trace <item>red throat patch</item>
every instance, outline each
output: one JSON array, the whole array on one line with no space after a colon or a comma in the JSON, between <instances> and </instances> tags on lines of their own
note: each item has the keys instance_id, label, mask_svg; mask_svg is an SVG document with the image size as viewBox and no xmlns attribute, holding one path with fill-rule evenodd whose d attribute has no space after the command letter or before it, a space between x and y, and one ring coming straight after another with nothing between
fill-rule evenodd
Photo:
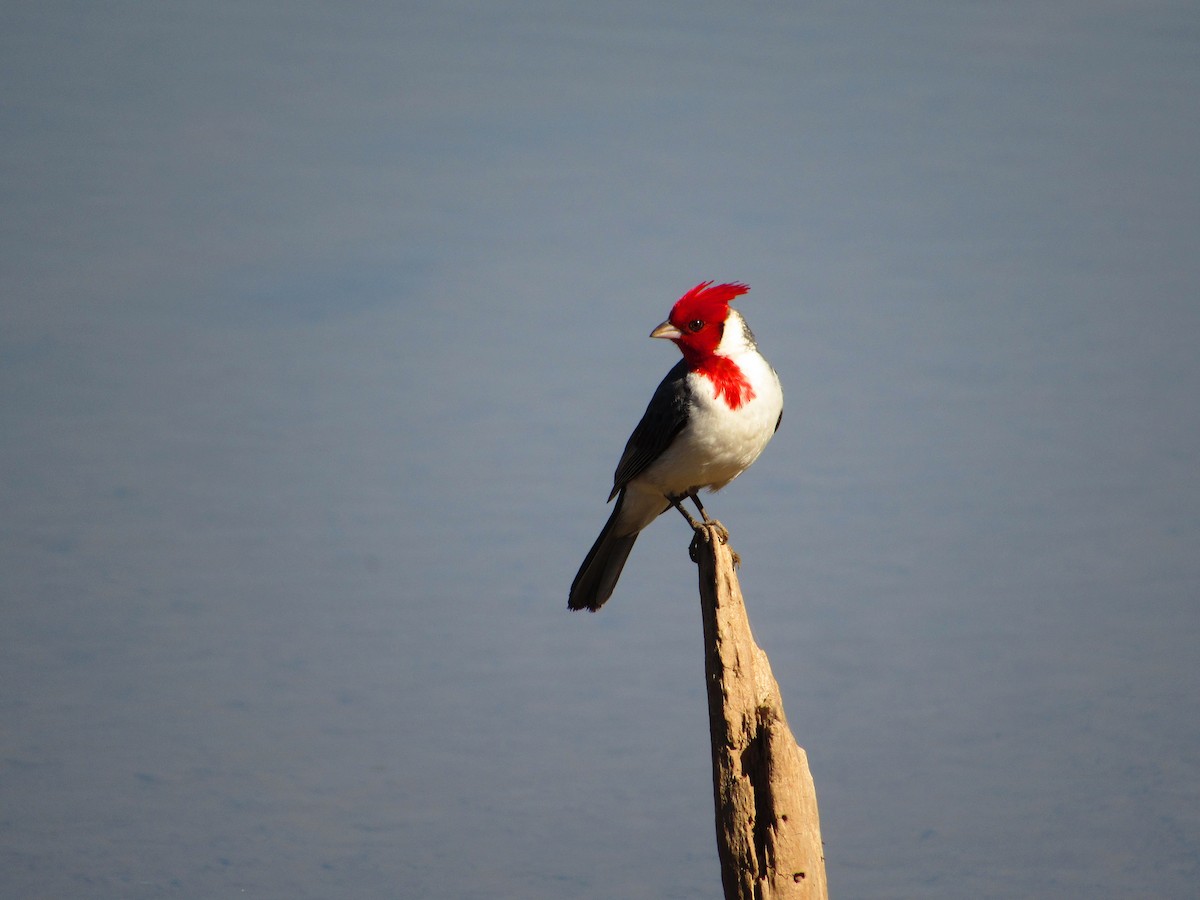
<instances>
[{"instance_id":1,"label":"red throat patch","mask_svg":"<svg viewBox=\"0 0 1200 900\"><path fill-rule=\"evenodd\" d=\"M736 410L755 397L755 393L740 367L732 360L726 357L712 356L693 370L711 381L714 387L714 399L723 398L730 410Z\"/></svg>"}]
</instances>

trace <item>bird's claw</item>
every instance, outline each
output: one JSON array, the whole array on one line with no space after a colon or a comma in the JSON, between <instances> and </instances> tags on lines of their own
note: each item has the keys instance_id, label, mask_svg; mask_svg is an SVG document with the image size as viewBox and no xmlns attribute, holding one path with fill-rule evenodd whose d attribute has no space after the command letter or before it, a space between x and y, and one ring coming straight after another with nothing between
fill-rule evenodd
<instances>
[{"instance_id":1,"label":"bird's claw","mask_svg":"<svg viewBox=\"0 0 1200 900\"><path fill-rule=\"evenodd\" d=\"M710 538L709 526L713 529L719 542L723 545L728 545L729 537L729 531L718 521L709 519L706 523L697 525L694 529L694 536L689 548L689 557L694 562L698 562L698 556L699 548L702 543L707 543ZM733 565L735 570L740 569L741 561L740 555L734 550L730 548Z\"/></svg>"},{"instance_id":2,"label":"bird's claw","mask_svg":"<svg viewBox=\"0 0 1200 900\"><path fill-rule=\"evenodd\" d=\"M729 536L729 532L719 521L712 519L713 520L708 520L707 525L711 526L716 532L720 543L724 544L728 544Z\"/></svg>"}]
</instances>

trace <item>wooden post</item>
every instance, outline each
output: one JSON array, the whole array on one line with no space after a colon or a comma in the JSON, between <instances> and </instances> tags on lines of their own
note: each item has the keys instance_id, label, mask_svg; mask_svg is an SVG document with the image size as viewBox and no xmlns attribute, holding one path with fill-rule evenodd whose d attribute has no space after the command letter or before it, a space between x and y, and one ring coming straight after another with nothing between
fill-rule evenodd
<instances>
[{"instance_id":1,"label":"wooden post","mask_svg":"<svg viewBox=\"0 0 1200 900\"><path fill-rule=\"evenodd\" d=\"M719 541L716 527L709 525L698 531L695 556L698 562L712 751L717 840L726 900L827 900L828 894L815 790L805 751L798 745L787 724L779 690L766 655L753 640L730 548Z\"/></svg>"}]
</instances>

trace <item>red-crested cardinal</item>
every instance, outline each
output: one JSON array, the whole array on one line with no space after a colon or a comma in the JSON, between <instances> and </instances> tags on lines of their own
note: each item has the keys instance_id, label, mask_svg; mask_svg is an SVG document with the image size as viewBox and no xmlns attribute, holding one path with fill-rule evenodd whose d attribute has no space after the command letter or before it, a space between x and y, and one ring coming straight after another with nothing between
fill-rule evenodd
<instances>
[{"instance_id":1,"label":"red-crested cardinal","mask_svg":"<svg viewBox=\"0 0 1200 900\"><path fill-rule=\"evenodd\" d=\"M702 526L680 504L690 496L706 524L716 524L724 540L729 534L708 516L696 493L702 488L718 491L754 463L778 428L782 415L782 389L776 372L758 350L755 339L740 313L728 305L750 289L741 283L714 284L710 281L699 284L677 300L667 320L651 331L650 337L669 339L678 346L684 358L670 370L656 390L642 418L631 435L615 471L614 484L608 500L617 499L613 512L584 560L570 590L568 608L597 611L611 595L639 532L673 505L696 530Z\"/></svg>"}]
</instances>

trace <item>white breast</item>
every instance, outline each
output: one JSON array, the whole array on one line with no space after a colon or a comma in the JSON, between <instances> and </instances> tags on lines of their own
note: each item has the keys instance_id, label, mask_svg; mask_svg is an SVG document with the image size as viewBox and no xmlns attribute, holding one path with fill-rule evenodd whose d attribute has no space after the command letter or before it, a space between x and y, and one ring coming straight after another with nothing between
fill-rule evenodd
<instances>
[{"instance_id":1,"label":"white breast","mask_svg":"<svg viewBox=\"0 0 1200 900\"><path fill-rule=\"evenodd\" d=\"M688 376L692 399L688 423L665 453L635 480L634 487L670 495L680 495L703 488L718 490L750 466L763 450L773 435L782 410L782 390L777 374L751 344L745 351L728 355L741 367L754 392L754 397L733 410L716 394L713 383L705 376L693 373Z\"/></svg>"}]
</instances>

